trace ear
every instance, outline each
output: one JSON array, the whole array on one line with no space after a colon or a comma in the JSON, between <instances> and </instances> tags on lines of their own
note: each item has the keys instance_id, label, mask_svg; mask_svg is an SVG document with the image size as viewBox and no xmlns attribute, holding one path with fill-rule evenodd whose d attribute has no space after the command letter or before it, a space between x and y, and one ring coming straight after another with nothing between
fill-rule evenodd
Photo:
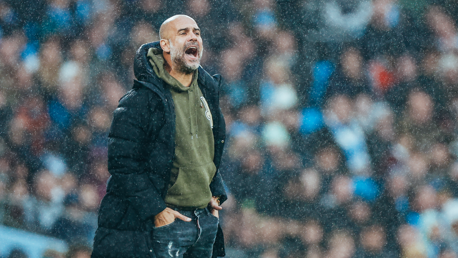
<instances>
[{"instance_id":1,"label":"ear","mask_svg":"<svg viewBox=\"0 0 458 258\"><path fill-rule=\"evenodd\" d=\"M170 49L169 40L165 39L161 39L160 41L160 45L163 51L163 52L170 53Z\"/></svg>"}]
</instances>

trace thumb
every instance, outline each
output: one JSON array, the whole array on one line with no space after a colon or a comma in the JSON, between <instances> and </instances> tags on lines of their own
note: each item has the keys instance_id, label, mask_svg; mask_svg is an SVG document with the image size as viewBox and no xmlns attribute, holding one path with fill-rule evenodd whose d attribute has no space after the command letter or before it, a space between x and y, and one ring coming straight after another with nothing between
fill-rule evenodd
<instances>
[{"instance_id":1,"label":"thumb","mask_svg":"<svg viewBox=\"0 0 458 258\"><path fill-rule=\"evenodd\" d=\"M175 216L175 217L184 221L189 222L191 221L191 218L187 217L183 215L177 211L173 211L175 212L173 213Z\"/></svg>"}]
</instances>

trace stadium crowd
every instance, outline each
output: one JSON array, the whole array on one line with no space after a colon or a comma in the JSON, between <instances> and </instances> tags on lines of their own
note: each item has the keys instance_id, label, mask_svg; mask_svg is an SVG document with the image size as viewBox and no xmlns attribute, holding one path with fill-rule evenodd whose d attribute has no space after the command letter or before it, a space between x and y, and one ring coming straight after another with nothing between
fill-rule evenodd
<instances>
[{"instance_id":1,"label":"stadium crowd","mask_svg":"<svg viewBox=\"0 0 458 258\"><path fill-rule=\"evenodd\" d=\"M225 81L221 93L221 102L227 125L228 138L221 171L231 197L223 206L221 221L224 230L228 257L296 258L399 257L458 258L458 5L452 0L186 0L0 0L0 224L62 239L72 246L67 255L49 251L45 257L89 257L91 244L97 223L97 211L109 174L107 170L107 138L112 113L119 99L132 85L134 78L132 66L136 49L143 43L158 40L158 28L167 17L180 13L192 16L201 28L205 47L202 66L211 73L220 73ZM28 257L20 249L0 257Z\"/></svg>"}]
</instances>

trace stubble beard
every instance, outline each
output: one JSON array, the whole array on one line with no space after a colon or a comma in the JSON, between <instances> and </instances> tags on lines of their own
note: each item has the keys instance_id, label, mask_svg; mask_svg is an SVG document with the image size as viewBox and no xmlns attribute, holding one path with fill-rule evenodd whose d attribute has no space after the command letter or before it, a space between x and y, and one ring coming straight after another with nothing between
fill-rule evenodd
<instances>
[{"instance_id":1,"label":"stubble beard","mask_svg":"<svg viewBox=\"0 0 458 258\"><path fill-rule=\"evenodd\" d=\"M169 39L171 60L176 64L178 71L179 71L185 74L190 74L194 73L195 69L196 71L200 65L200 60L202 56L203 52L203 47L199 49L198 53L199 59L198 57L198 62L188 65L185 59L185 51L186 45L181 49L177 47L173 46L173 44Z\"/></svg>"}]
</instances>

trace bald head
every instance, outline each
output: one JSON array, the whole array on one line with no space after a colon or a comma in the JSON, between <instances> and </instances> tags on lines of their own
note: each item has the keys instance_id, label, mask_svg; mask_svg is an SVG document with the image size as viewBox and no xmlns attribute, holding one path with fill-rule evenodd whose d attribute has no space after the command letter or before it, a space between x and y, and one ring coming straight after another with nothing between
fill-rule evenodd
<instances>
[{"instance_id":1,"label":"bald head","mask_svg":"<svg viewBox=\"0 0 458 258\"><path fill-rule=\"evenodd\" d=\"M197 28L197 25L195 21L195 20L190 17L186 15L176 15L169 18L163 22L160 28L159 33L161 39L165 39L169 40L171 36L172 33L177 30L177 27L179 23L188 22L194 23Z\"/></svg>"}]
</instances>

